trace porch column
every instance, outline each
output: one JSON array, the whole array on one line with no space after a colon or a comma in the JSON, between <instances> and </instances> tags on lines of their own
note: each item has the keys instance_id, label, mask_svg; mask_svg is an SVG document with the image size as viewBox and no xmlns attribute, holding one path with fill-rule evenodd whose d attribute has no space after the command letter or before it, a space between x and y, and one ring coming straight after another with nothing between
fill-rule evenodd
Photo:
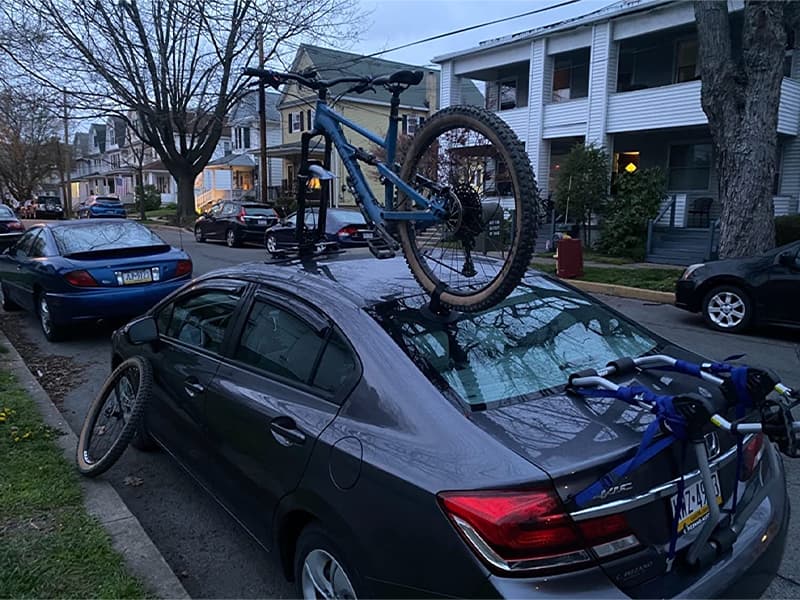
<instances>
[{"instance_id":1,"label":"porch column","mask_svg":"<svg viewBox=\"0 0 800 600\"><path fill-rule=\"evenodd\" d=\"M616 45L613 40L611 21L593 26L590 59L586 144L590 143L610 149L610 142L606 133L606 119L609 93L615 89L616 71Z\"/></svg>"},{"instance_id":2,"label":"porch column","mask_svg":"<svg viewBox=\"0 0 800 600\"><path fill-rule=\"evenodd\" d=\"M540 192L541 197L545 198L548 193L549 165L550 155L548 142L542 139L543 131L543 110L545 95L552 87L552 58L547 56L547 42L546 37L532 41L530 49L529 75L528 124L528 139L524 140L531 162Z\"/></svg>"},{"instance_id":3,"label":"porch column","mask_svg":"<svg viewBox=\"0 0 800 600\"><path fill-rule=\"evenodd\" d=\"M454 65L453 61L448 61L442 64L440 78L440 108L444 108L449 106L461 104L461 78L457 76L453 73L453 69Z\"/></svg>"}]
</instances>

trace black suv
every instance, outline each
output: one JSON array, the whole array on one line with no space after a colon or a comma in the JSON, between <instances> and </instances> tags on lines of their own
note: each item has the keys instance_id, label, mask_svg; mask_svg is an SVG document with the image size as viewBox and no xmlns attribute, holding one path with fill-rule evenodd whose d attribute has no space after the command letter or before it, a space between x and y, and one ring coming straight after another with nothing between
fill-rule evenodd
<instances>
[{"instance_id":1,"label":"black suv","mask_svg":"<svg viewBox=\"0 0 800 600\"><path fill-rule=\"evenodd\" d=\"M210 210L202 214L197 220L194 227L195 237L198 242L211 241L225 241L229 247L236 247L247 241L263 244L264 236L266 229L279 222L279 216L275 209L265 204L240 201L222 201L213 206Z\"/></svg>"},{"instance_id":2,"label":"black suv","mask_svg":"<svg viewBox=\"0 0 800 600\"><path fill-rule=\"evenodd\" d=\"M65 217L61 200L58 196L43 196L38 196L35 206L35 219L62 219Z\"/></svg>"}]
</instances>

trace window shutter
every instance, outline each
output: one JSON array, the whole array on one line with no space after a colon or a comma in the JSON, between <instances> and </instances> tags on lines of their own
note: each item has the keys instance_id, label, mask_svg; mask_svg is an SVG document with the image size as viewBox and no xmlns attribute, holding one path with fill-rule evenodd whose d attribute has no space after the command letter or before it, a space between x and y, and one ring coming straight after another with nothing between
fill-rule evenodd
<instances>
[{"instance_id":1,"label":"window shutter","mask_svg":"<svg viewBox=\"0 0 800 600\"><path fill-rule=\"evenodd\" d=\"M418 120L418 128L422 126L426 120L424 116L420 116Z\"/></svg>"},{"instance_id":2,"label":"window shutter","mask_svg":"<svg viewBox=\"0 0 800 600\"><path fill-rule=\"evenodd\" d=\"M250 148L251 144L251 140L250 135L251 129L248 127L244 127L243 130L244 144L244 148Z\"/></svg>"},{"instance_id":3,"label":"window shutter","mask_svg":"<svg viewBox=\"0 0 800 600\"><path fill-rule=\"evenodd\" d=\"M292 122L293 121L292 117L292 113L288 113L288 133L293 133Z\"/></svg>"},{"instance_id":4,"label":"window shutter","mask_svg":"<svg viewBox=\"0 0 800 600\"><path fill-rule=\"evenodd\" d=\"M403 115L402 118L402 133L407 134L408 134L408 115Z\"/></svg>"},{"instance_id":5,"label":"window shutter","mask_svg":"<svg viewBox=\"0 0 800 600\"><path fill-rule=\"evenodd\" d=\"M299 111L299 131L304 131L304 116L303 111Z\"/></svg>"},{"instance_id":6,"label":"window shutter","mask_svg":"<svg viewBox=\"0 0 800 600\"><path fill-rule=\"evenodd\" d=\"M312 112L309 108L306 112L307 112L307 116L308 128L309 130L312 129L313 125Z\"/></svg>"}]
</instances>

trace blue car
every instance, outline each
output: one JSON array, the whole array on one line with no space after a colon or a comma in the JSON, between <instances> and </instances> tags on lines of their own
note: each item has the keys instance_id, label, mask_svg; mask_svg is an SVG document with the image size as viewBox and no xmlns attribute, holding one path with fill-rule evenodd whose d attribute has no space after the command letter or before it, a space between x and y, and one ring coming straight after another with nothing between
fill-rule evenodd
<instances>
[{"instance_id":1,"label":"blue car","mask_svg":"<svg viewBox=\"0 0 800 600\"><path fill-rule=\"evenodd\" d=\"M192 262L185 252L171 246L149 229L135 222L115 219L101 219L89 221L64 221L33 226L12 246L0 254L0 286L5 310L26 309L38 315L44 335L51 341L60 340L68 326L106 319L124 319L140 314L188 281L192 274Z\"/></svg>"},{"instance_id":2,"label":"blue car","mask_svg":"<svg viewBox=\"0 0 800 600\"><path fill-rule=\"evenodd\" d=\"M79 219L86 218L126 218L127 214L125 209L120 199L114 196L91 196L88 200L80 205L77 210L77 216Z\"/></svg>"}]
</instances>

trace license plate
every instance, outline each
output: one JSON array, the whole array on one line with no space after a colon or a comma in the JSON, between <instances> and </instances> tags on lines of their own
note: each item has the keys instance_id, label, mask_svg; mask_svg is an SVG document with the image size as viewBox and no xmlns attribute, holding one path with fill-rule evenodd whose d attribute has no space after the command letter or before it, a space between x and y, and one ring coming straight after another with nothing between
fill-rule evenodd
<instances>
[{"instance_id":1,"label":"license plate","mask_svg":"<svg viewBox=\"0 0 800 600\"><path fill-rule=\"evenodd\" d=\"M135 270L122 272L122 280L124 285L128 285L152 282L152 273L150 269L141 269L139 270Z\"/></svg>"},{"instance_id":2,"label":"license plate","mask_svg":"<svg viewBox=\"0 0 800 600\"><path fill-rule=\"evenodd\" d=\"M363 239L372 239L374 236L373 232L362 232L362 235Z\"/></svg>"},{"instance_id":3,"label":"license plate","mask_svg":"<svg viewBox=\"0 0 800 600\"><path fill-rule=\"evenodd\" d=\"M257 224L260 225L267 225L267 219L258 219Z\"/></svg>"},{"instance_id":4,"label":"license plate","mask_svg":"<svg viewBox=\"0 0 800 600\"><path fill-rule=\"evenodd\" d=\"M702 481L698 482L685 488L683 494L684 498L681 512L679 516L678 528L678 532L687 532L692 530L700 524L709 513L709 509L706 499L706 495ZM717 474L713 473L712 478L717 504L722 504L722 497ZM676 494L671 497L672 514L675 515L678 502L678 495Z\"/></svg>"}]
</instances>

